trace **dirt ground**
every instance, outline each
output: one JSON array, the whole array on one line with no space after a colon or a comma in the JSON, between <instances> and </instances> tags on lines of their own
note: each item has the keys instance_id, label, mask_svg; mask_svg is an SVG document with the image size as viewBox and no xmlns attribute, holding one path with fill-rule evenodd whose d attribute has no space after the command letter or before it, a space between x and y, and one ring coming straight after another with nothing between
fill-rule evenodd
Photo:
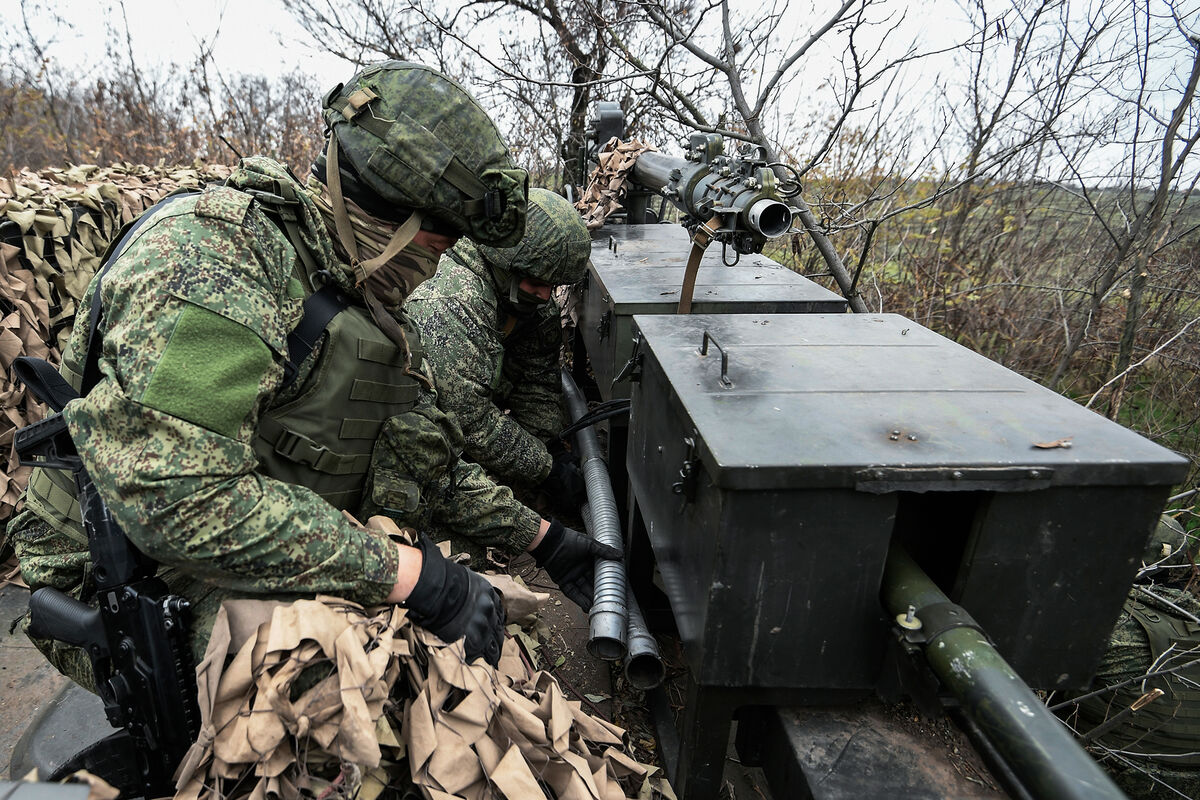
<instances>
[{"instance_id":1,"label":"dirt ground","mask_svg":"<svg viewBox=\"0 0 1200 800\"><path fill-rule=\"evenodd\" d=\"M536 624L525 629L521 640L534 667L554 673L568 697L578 699L591 712L626 728L631 754L642 763L663 767L645 696L624 679L619 664L602 661L587 654L588 616L558 592L543 572L525 555L510 563L508 571L535 590L551 594ZM0 778L7 776L12 750L23 731L50 698L67 683L41 656L15 626L27 608L28 590L10 583L0 586ZM1002 797L963 735L947 720L927 720L910 707L902 705L890 708L899 724L914 731L925 742L944 753L955 771L990 796ZM726 763L722 800L765 800L772 796L761 770L740 764L731 746ZM668 636L658 637L667 668L666 696L676 712L682 710L682 658L678 640Z\"/></svg>"}]
</instances>

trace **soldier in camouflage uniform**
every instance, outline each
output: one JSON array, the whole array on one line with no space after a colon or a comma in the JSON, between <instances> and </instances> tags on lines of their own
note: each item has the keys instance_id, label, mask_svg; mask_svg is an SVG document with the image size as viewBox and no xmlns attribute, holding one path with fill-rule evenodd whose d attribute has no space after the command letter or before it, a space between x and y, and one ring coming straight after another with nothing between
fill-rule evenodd
<instances>
[{"instance_id":1,"label":"soldier in camouflage uniform","mask_svg":"<svg viewBox=\"0 0 1200 800\"><path fill-rule=\"evenodd\" d=\"M442 257L437 274L407 300L405 309L420 331L439 389L439 406L456 415L465 437L465 454L497 478L513 486L536 487L558 508L574 513L582 500L583 486L577 464L555 435L564 425L559 365L561 336L560 307L550 298L554 286L574 283L582 278L590 251L590 237L577 212L567 200L543 188L530 191L526 233L519 246L505 249L462 240Z\"/></svg>"},{"instance_id":2,"label":"soldier in camouflage uniform","mask_svg":"<svg viewBox=\"0 0 1200 800\"><path fill-rule=\"evenodd\" d=\"M152 211L112 261L99 289L103 337L98 364L86 365L88 325L76 325L61 371L78 388L98 366L98 381L62 412L85 465L129 540L162 565L169 588L193 602L193 653L202 655L218 604L230 596L335 594L366 605L404 601L415 621L448 640L464 638L468 656L497 661L503 624L498 597L482 577L444 560L424 536L416 549L346 521L342 509L364 518L384 512L403 525L438 524L511 551L529 549L559 584L589 594L594 546L584 536L542 520L458 456L462 438L452 420L439 410L416 333L399 309L406 293L435 270L439 254L463 235L496 245L515 245L524 229L527 173L514 167L494 125L466 91L441 74L417 65L389 61L365 70L324 98L329 145L307 188L279 163L248 158L224 186L176 199ZM24 512L10 523L9 533L30 587L52 586L92 601L91 565L68 477L39 469L31 479ZM91 671L80 651L45 640L34 641L61 670L87 686Z\"/></svg>"},{"instance_id":3,"label":"soldier in camouflage uniform","mask_svg":"<svg viewBox=\"0 0 1200 800\"><path fill-rule=\"evenodd\" d=\"M1196 547L1189 545L1190 537L1176 521L1164 514L1144 554L1140 582L1129 593L1089 692L1059 711L1074 730L1086 738L1089 748L1131 800L1162 800L1178 797L1200 797L1200 601L1182 585L1190 579ZM1154 689L1163 692L1155 698Z\"/></svg>"}]
</instances>

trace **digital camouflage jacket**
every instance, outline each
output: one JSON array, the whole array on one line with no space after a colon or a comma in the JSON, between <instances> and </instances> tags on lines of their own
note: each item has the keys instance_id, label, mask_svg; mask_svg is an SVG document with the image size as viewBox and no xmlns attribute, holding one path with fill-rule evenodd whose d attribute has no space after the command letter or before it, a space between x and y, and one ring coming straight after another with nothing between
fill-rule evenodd
<instances>
[{"instance_id":1,"label":"digital camouflage jacket","mask_svg":"<svg viewBox=\"0 0 1200 800\"><path fill-rule=\"evenodd\" d=\"M465 439L465 454L496 477L510 484L535 485L547 478L553 461L544 443L563 428L559 366L561 335L559 306L552 300L540 306L532 316L511 321L500 301L499 288L490 269L473 243L461 241L441 259L436 276L422 284L405 303L405 310L420 331L438 387L441 408L456 415ZM514 327L506 334L506 322Z\"/></svg>"},{"instance_id":2,"label":"digital camouflage jacket","mask_svg":"<svg viewBox=\"0 0 1200 800\"><path fill-rule=\"evenodd\" d=\"M287 335L301 319L306 277L291 243L246 189L271 190L290 180L301 198L298 232L315 259L348 293L354 291L316 209L283 167L265 159L248 159L225 186L173 202L148 219L103 279L104 331L100 383L64 411L84 463L119 524L140 549L167 567L168 584L195 603L195 648L201 653L219 600L232 594L335 594L366 605L381 602L395 582L397 559L394 546L384 535L358 529L312 490L262 474L253 446L263 412L291 398L279 397L287 354ZM536 534L540 518L487 478L480 467L460 461L461 436L453 420L437 408L435 393L423 389L410 411L386 420L373 448L361 503L350 511L362 519L385 510L402 525L453 532L477 543L520 553ZM89 595L87 543L34 502L8 528L26 580L34 588L50 584L84 599ZM419 488L419 502L404 510L389 506L385 498L398 486ZM86 352L86 325L77 325L63 360L78 372L78 354ZM302 365L296 387L323 368L319 350Z\"/></svg>"}]
</instances>

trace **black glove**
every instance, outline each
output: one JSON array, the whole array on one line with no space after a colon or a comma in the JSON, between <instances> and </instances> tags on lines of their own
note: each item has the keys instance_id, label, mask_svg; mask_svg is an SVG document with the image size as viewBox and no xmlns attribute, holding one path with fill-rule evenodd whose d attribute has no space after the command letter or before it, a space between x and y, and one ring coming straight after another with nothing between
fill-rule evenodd
<instances>
[{"instance_id":1,"label":"black glove","mask_svg":"<svg viewBox=\"0 0 1200 800\"><path fill-rule=\"evenodd\" d=\"M551 471L537 488L557 510L575 513L586 500L585 482L579 466L578 459L573 453L567 451L560 441L552 440L547 448L553 459Z\"/></svg>"},{"instance_id":2,"label":"black glove","mask_svg":"<svg viewBox=\"0 0 1200 800\"><path fill-rule=\"evenodd\" d=\"M556 520L552 520L550 527L543 539L531 553L538 565L544 568L565 595L585 611L590 610L593 598L594 563L596 559L621 560L624 554L619 550L596 541L587 535L566 527Z\"/></svg>"},{"instance_id":3,"label":"black glove","mask_svg":"<svg viewBox=\"0 0 1200 800\"><path fill-rule=\"evenodd\" d=\"M417 546L423 553L423 563L417 582L404 604L410 610L410 618L448 643L464 638L466 660L470 662L482 655L491 666L498 665L504 635L505 615L500 592L483 577L461 565L447 561L428 537L420 536Z\"/></svg>"}]
</instances>

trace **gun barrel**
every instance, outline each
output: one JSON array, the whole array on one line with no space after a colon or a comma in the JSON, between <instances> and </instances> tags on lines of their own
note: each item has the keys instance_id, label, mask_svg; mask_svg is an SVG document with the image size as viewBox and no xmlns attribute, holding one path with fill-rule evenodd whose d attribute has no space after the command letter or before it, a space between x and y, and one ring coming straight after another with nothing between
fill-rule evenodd
<instances>
[{"instance_id":1,"label":"gun barrel","mask_svg":"<svg viewBox=\"0 0 1200 800\"><path fill-rule=\"evenodd\" d=\"M641 154L634 164L632 171L632 178L639 184L648 189L658 192L672 182L671 173L675 170L679 170L681 175L686 170L696 170L701 166L686 161L682 159L669 156L653 151L649 151Z\"/></svg>"},{"instance_id":2,"label":"gun barrel","mask_svg":"<svg viewBox=\"0 0 1200 800\"><path fill-rule=\"evenodd\" d=\"M1125 796L997 652L963 609L952 603L900 546L893 542L885 567L881 597L888 612L900 616L912 606L919 621L924 613L931 624L922 626L929 638L923 643L926 661L940 680L961 701L963 713L977 725L1028 793L1037 798L1061 800L1107 799L1122 800Z\"/></svg>"}]
</instances>

